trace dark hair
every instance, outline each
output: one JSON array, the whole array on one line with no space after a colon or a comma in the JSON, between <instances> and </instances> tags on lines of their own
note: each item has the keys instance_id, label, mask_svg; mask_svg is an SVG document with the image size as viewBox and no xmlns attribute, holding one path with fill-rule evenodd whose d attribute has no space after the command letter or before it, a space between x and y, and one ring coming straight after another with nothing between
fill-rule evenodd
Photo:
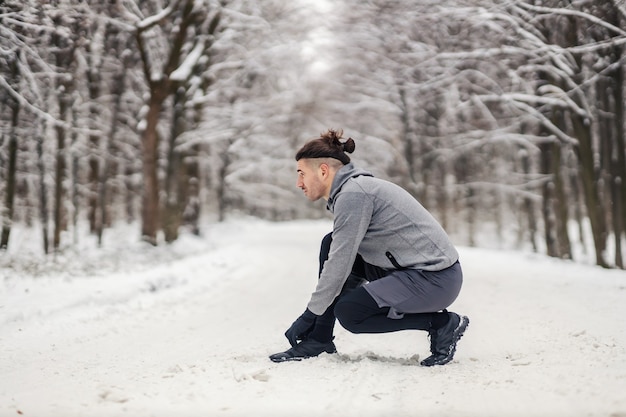
<instances>
[{"instance_id":1,"label":"dark hair","mask_svg":"<svg viewBox=\"0 0 626 417\"><path fill-rule=\"evenodd\" d=\"M355 149L355 143L352 138L348 138L345 142L340 142L344 131L340 130L336 131L330 128L326 133L321 134L319 138L311 140L304 145L296 154L296 161L302 159L325 158L333 158L339 160L345 165L350 162L350 158L346 153L352 153Z\"/></svg>"}]
</instances>

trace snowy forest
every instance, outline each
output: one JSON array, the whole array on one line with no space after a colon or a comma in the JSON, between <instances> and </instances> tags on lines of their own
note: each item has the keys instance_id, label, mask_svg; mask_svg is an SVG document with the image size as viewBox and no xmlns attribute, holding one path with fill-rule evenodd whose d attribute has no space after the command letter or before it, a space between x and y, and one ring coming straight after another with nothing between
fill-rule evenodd
<instances>
[{"instance_id":1,"label":"snowy forest","mask_svg":"<svg viewBox=\"0 0 626 417\"><path fill-rule=\"evenodd\" d=\"M41 230L43 251L50 254L81 242L80 223L98 240L117 222L137 222L137 237L156 245L177 240L180 233L201 233L202 219L220 220L237 213L275 221L327 217L323 203L310 204L296 187L294 152L305 142L329 128L341 129L357 143L354 162L378 176L399 183L427 207L450 233L463 235L467 246L480 245L476 236L489 229L496 240L513 235L515 245L563 259L574 259L573 246L586 241L598 266L624 268L626 233L626 153L625 140L626 1L620 0L175 0L0 0L0 248L10 247L11 228L18 224Z\"/></svg>"}]
</instances>

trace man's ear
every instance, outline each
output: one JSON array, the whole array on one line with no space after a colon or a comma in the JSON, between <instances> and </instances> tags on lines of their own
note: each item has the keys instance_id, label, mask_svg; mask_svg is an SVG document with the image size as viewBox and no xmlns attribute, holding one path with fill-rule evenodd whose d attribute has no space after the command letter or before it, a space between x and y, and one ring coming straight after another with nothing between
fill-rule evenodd
<instances>
[{"instance_id":1,"label":"man's ear","mask_svg":"<svg viewBox=\"0 0 626 417\"><path fill-rule=\"evenodd\" d=\"M323 178L326 178L328 175L330 171L329 165L325 163L321 163L319 167L321 173Z\"/></svg>"}]
</instances>

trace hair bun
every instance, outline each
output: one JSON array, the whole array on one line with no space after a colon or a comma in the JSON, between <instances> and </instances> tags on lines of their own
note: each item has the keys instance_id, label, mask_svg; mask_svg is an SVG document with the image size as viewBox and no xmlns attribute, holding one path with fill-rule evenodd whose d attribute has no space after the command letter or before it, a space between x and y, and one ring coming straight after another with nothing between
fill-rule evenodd
<instances>
[{"instance_id":1,"label":"hair bun","mask_svg":"<svg viewBox=\"0 0 626 417\"><path fill-rule=\"evenodd\" d=\"M337 160L345 165L350 163L350 157L345 153L352 153L355 149L355 142L352 138L348 138L345 142L341 142L343 130L337 130L329 129L326 133L322 133L318 139L313 139L308 142L297 152L295 157L296 161L303 159L332 158Z\"/></svg>"},{"instance_id":2,"label":"hair bun","mask_svg":"<svg viewBox=\"0 0 626 417\"><path fill-rule=\"evenodd\" d=\"M348 138L343 144L343 148L344 152L351 153L355 150L355 142L352 138Z\"/></svg>"}]
</instances>

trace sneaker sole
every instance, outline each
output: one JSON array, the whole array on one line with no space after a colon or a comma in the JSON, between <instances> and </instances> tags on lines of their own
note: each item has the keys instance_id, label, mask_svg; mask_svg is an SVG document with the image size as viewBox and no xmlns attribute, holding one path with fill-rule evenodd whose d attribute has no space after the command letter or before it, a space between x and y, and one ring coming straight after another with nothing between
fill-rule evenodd
<instances>
[{"instance_id":1,"label":"sneaker sole","mask_svg":"<svg viewBox=\"0 0 626 417\"><path fill-rule=\"evenodd\" d=\"M323 353L332 354L337 352L336 348L330 348L325 350L318 355L304 356L278 356L282 354L271 355L269 358L272 362L279 363L291 361L300 361L311 358L317 357Z\"/></svg>"},{"instance_id":2,"label":"sneaker sole","mask_svg":"<svg viewBox=\"0 0 626 417\"><path fill-rule=\"evenodd\" d=\"M312 358L318 357L320 355L317 355L313 356L309 356L289 357L270 357L271 362L279 363L291 361L300 361ZM322 352L325 353L332 354L337 352Z\"/></svg>"},{"instance_id":3,"label":"sneaker sole","mask_svg":"<svg viewBox=\"0 0 626 417\"><path fill-rule=\"evenodd\" d=\"M270 357L270 359L272 362L279 363L291 361L300 361L304 359L308 359L309 357L306 358L302 357L280 357L274 358L276 357Z\"/></svg>"}]
</instances>

